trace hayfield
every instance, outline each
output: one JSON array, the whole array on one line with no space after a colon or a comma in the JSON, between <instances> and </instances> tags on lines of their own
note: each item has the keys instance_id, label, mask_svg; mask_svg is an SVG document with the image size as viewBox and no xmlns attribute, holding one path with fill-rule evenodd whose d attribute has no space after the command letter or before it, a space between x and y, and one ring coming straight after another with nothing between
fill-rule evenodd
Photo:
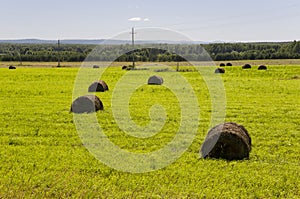
<instances>
[{"instance_id":1,"label":"hayfield","mask_svg":"<svg viewBox=\"0 0 300 199\"><path fill-rule=\"evenodd\" d=\"M94 197L103 198L245 198L300 198L300 168L300 65L268 65L268 71L259 71L256 64L249 70L242 70L240 66L225 67L225 74L214 74L214 67L207 68L213 76L219 75L224 84L226 95L226 114L225 121L232 121L244 125L250 134L253 144L249 160L233 161L206 159L199 159L199 150L209 128L212 113L210 96L206 85L198 72L183 72L179 74L189 82L193 89L200 105L200 125L196 127L197 134L191 145L185 153L173 163L166 167L152 172L137 174L115 170L99 161L86 149L78 135L70 108L73 90L78 68L51 68L27 67L14 70L0 68L0 177L0 198L63 198L67 197L78 198ZM104 93L96 93L104 103L104 110L96 113L97 118L108 138L122 149L137 153L144 153L158 150L171 141L180 126L180 109L178 99L167 87L146 85L147 79L130 97L129 110L132 120L138 125L147 125L150 121L149 111L152 105L159 104L164 107L166 114L166 122L160 132L148 138L138 138L124 133L118 126L113 116L112 98L119 79L126 73L140 79L139 71L122 71L121 66L108 68L101 78L107 82L110 90ZM184 95L188 94L184 88L174 82L175 88ZM163 76L177 73L169 71L158 73ZM88 72L103 69L84 69ZM159 122L161 118L155 118Z\"/></svg>"}]
</instances>

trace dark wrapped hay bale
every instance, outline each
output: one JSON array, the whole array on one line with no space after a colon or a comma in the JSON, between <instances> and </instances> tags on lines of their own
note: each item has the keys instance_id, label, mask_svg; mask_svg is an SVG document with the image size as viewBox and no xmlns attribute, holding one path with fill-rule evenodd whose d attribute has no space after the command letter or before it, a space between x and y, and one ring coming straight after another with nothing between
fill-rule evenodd
<instances>
[{"instance_id":1,"label":"dark wrapped hay bale","mask_svg":"<svg viewBox=\"0 0 300 199\"><path fill-rule=\"evenodd\" d=\"M224 63L219 63L221 64L218 66L223 67L226 65Z\"/></svg>"},{"instance_id":2,"label":"dark wrapped hay bale","mask_svg":"<svg viewBox=\"0 0 300 199\"><path fill-rule=\"evenodd\" d=\"M232 63L226 63L226 66L232 66Z\"/></svg>"},{"instance_id":3,"label":"dark wrapped hay bale","mask_svg":"<svg viewBox=\"0 0 300 199\"><path fill-rule=\"evenodd\" d=\"M11 66L10 64L9 69L16 69L16 67L12 65Z\"/></svg>"},{"instance_id":4,"label":"dark wrapped hay bale","mask_svg":"<svg viewBox=\"0 0 300 199\"><path fill-rule=\"evenodd\" d=\"M220 158L230 160L239 160L249 158L249 154L251 150L251 138L248 133L246 129L241 125L231 122L228 123L220 124L212 128L208 133L202 146L200 151L203 158L208 158L206 157L215 158Z\"/></svg>"},{"instance_id":5,"label":"dark wrapped hay bale","mask_svg":"<svg viewBox=\"0 0 300 199\"><path fill-rule=\"evenodd\" d=\"M97 96L93 95L87 95L79 97L78 98L74 100L71 106L71 110L69 111L76 113L88 113L95 112L99 110L103 110L103 104L102 102Z\"/></svg>"},{"instance_id":6,"label":"dark wrapped hay bale","mask_svg":"<svg viewBox=\"0 0 300 199\"><path fill-rule=\"evenodd\" d=\"M215 73L225 73L225 69L223 68L217 68L215 71Z\"/></svg>"},{"instance_id":7,"label":"dark wrapped hay bale","mask_svg":"<svg viewBox=\"0 0 300 199\"><path fill-rule=\"evenodd\" d=\"M267 70L267 66L263 65L260 65L258 68L258 70Z\"/></svg>"},{"instance_id":8,"label":"dark wrapped hay bale","mask_svg":"<svg viewBox=\"0 0 300 199\"><path fill-rule=\"evenodd\" d=\"M101 68L97 65L93 65L93 68Z\"/></svg>"},{"instance_id":9,"label":"dark wrapped hay bale","mask_svg":"<svg viewBox=\"0 0 300 199\"><path fill-rule=\"evenodd\" d=\"M242 69L251 69L251 65L250 64L246 64L242 66Z\"/></svg>"},{"instance_id":10,"label":"dark wrapped hay bale","mask_svg":"<svg viewBox=\"0 0 300 199\"><path fill-rule=\"evenodd\" d=\"M109 90L108 85L103 80L99 80L94 82L89 86L88 91L89 92L104 92L108 90Z\"/></svg>"},{"instance_id":11,"label":"dark wrapped hay bale","mask_svg":"<svg viewBox=\"0 0 300 199\"><path fill-rule=\"evenodd\" d=\"M126 70L127 68L127 66L125 64L123 67L122 65L122 70Z\"/></svg>"},{"instance_id":12,"label":"dark wrapped hay bale","mask_svg":"<svg viewBox=\"0 0 300 199\"><path fill-rule=\"evenodd\" d=\"M163 84L163 78L160 76L159 76L153 75L155 76L151 76L148 80L148 84L151 85L159 85Z\"/></svg>"}]
</instances>

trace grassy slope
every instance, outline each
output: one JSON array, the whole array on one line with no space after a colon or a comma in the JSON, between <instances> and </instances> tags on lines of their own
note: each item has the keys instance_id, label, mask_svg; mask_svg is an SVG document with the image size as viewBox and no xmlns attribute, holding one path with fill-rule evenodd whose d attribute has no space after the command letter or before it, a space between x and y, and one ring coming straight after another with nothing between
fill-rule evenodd
<instances>
[{"instance_id":1,"label":"grassy slope","mask_svg":"<svg viewBox=\"0 0 300 199\"><path fill-rule=\"evenodd\" d=\"M257 197L266 198L283 197L287 198L300 197L299 185L300 137L299 79L290 79L296 75L300 76L300 66L270 66L268 71L258 71L256 66L250 70L244 71L239 67L227 67L226 72L222 77L226 88L227 102L227 112L226 121L234 121L244 125L248 129L253 140L253 148L249 161L241 161L207 160L199 159L199 149L206 133L210 114L209 105L205 92L206 88L196 73L182 73L192 84L198 96L199 101L203 102L201 117L202 124L198 130L198 135L189 149L183 156L174 163L163 169L149 173L139 174L123 173L110 168L95 159L83 146L77 134L69 109L72 99L73 83L78 69L19 69L11 71L6 69L0 69L1 82L0 89L0 163L0 177L0 197L101 197L170 197L174 198L187 197L243 197L252 198ZM172 108L168 107L170 111L170 118L174 117L173 123L166 127L161 135L148 141L135 143L138 140L123 135L112 120L101 121L109 130L108 135L116 143L129 150L155 150L169 140L174 128L178 127ZM116 79L125 73L118 68L113 68L107 76L111 90L105 97L101 94L105 105L105 111L96 113L100 120L104 114L107 119L111 117L110 99ZM147 112L138 104L132 104L140 111L132 112L134 119L142 124L147 118ZM132 99L144 96L148 88L144 88L143 93L136 92ZM168 91L161 91L166 92L166 96L173 97Z\"/></svg>"}]
</instances>

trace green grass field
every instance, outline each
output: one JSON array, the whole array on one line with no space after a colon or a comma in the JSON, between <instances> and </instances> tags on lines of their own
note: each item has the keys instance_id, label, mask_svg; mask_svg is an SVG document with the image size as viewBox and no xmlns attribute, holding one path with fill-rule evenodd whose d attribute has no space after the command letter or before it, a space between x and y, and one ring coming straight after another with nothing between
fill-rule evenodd
<instances>
[{"instance_id":1,"label":"green grass field","mask_svg":"<svg viewBox=\"0 0 300 199\"><path fill-rule=\"evenodd\" d=\"M249 70L242 70L240 66L225 67L226 73L221 75L212 73L215 69L211 67L212 75L220 75L226 91L226 121L236 122L245 126L251 136L253 145L249 160L233 161L206 159L199 159L199 150L210 125L211 109L211 101L206 84L197 72L182 72L181 75L188 80L196 95L200 105L200 124L197 128L197 134L191 145L185 153L173 163L164 168L150 172L137 174L115 170L95 158L84 146L78 135L73 119L73 114L69 113L75 79L79 68L44 68L42 63L40 69L37 64L34 68L27 67L10 70L0 67L0 177L0 198L170 198L300 198L300 78L300 65L268 65L268 71L258 71L256 65ZM178 100L168 88L142 85L130 97L130 113L133 121L140 125L146 125L151 121L148 113L151 106L158 103L166 109L166 123L158 134L144 139L133 137L122 132L113 118L112 100L114 88L121 77L126 73L141 78L138 71L123 71L118 67L110 67L101 78L108 83L110 90L104 93L96 93L104 103L104 111L99 111L96 115L108 138L122 149L137 153L156 151L171 141L180 126L180 110ZM184 89L177 85L176 89L184 94ZM163 72L158 75L167 75L176 72ZM100 69L85 69L95 71Z\"/></svg>"}]
</instances>

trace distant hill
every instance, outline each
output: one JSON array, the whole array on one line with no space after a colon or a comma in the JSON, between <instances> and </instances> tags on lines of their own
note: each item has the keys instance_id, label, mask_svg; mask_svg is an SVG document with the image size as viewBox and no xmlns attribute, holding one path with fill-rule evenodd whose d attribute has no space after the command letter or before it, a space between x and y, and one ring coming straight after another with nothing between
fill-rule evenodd
<instances>
[{"instance_id":1,"label":"distant hill","mask_svg":"<svg viewBox=\"0 0 300 199\"><path fill-rule=\"evenodd\" d=\"M57 42L57 40L49 40L31 39L19 39L15 40L0 40L0 43L6 43L23 44L56 44ZM104 39L94 40L80 40L74 39L76 40L60 40L62 44L98 44L104 42L102 41L106 41Z\"/></svg>"},{"instance_id":2,"label":"distant hill","mask_svg":"<svg viewBox=\"0 0 300 199\"><path fill-rule=\"evenodd\" d=\"M78 39L71 40L65 39L67 40L60 40L61 44L95 44L93 45L102 44L108 44L112 45L127 44L131 44L131 40L114 40L96 39L92 40ZM18 39L16 40L0 40L0 43L5 43L24 44L56 44L58 40L50 40L30 39ZM207 44L210 42L192 41L172 41L158 40L146 41L138 40L134 43L139 44L150 44L154 43L155 44L159 43L172 44Z\"/></svg>"}]
</instances>

